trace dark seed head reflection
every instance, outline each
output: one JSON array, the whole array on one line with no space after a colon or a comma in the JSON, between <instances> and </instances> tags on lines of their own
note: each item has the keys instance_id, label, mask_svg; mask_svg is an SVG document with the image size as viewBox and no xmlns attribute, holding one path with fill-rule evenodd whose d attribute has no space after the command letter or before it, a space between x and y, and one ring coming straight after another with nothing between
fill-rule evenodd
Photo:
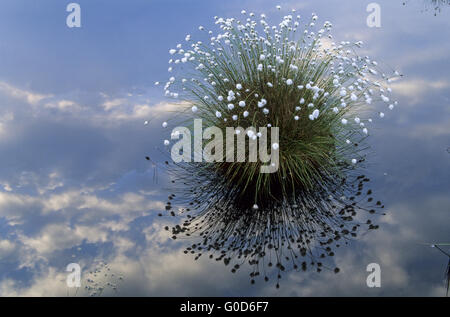
<instances>
[{"instance_id":1,"label":"dark seed head reflection","mask_svg":"<svg viewBox=\"0 0 450 317\"><path fill-rule=\"evenodd\" d=\"M181 238L189 244L183 252L196 260L203 256L223 264L232 273L242 270L248 271L251 284L273 281L276 287L280 287L283 274L289 271L303 271L312 270L317 272L328 271L339 273L340 268L335 266L333 258L338 249L348 244L360 235L379 228L377 221L379 215L384 214L384 204L374 196L370 186L370 179L356 170L342 168L344 177L336 175L323 175L323 182L317 182L312 189L298 189L290 195L262 199L256 207L251 200L240 199L239 188L230 186L216 170L197 166L198 164L190 164L171 164L169 171L175 181L173 191L168 197L165 213L160 216L176 217L178 223L172 227L166 226L173 239Z\"/></svg>"}]
</instances>

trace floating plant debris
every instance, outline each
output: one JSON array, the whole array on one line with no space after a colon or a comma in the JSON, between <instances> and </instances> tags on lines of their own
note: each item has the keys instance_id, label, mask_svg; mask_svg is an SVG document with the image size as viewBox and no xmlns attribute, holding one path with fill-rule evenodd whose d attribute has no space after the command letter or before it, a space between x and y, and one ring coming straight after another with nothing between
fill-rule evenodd
<instances>
[{"instance_id":1,"label":"floating plant debris","mask_svg":"<svg viewBox=\"0 0 450 317\"><path fill-rule=\"evenodd\" d=\"M184 251L198 259L205 253L211 258L224 263L234 273L246 264L252 268L250 275L252 285L259 277L268 282L275 271L278 289L282 273L289 270L303 271L307 269L339 271L333 264L332 258L336 248L357 237L360 228L370 230L379 228L368 216L381 213L385 205L373 198L371 189L364 189L370 180L362 173L368 146L366 142L374 122L381 119L399 103L393 100L389 82L402 76L395 70L383 71L378 63L367 56L361 57L356 53L363 43L333 42L332 23L327 21L320 27L316 13L308 19L286 14L278 25L269 25L264 14L258 16L242 11L243 19L214 17L218 34L202 26L203 41L193 41L191 35L186 36L186 45L179 44L169 50L170 77L164 86L165 95L186 103L185 120L176 124L186 123L197 117L226 134L227 128L233 128L234 136L241 135L248 140L263 139L262 127L279 127L279 140L267 144L270 151L279 152L279 165L275 172L260 174L261 162L249 161L237 162L227 159L227 151L214 149L220 156L212 162L184 160L177 163L166 163L175 191L161 216L183 217L181 222L170 229L174 239L180 236L189 237L194 243ZM171 133L171 140L177 140L180 134L176 127ZM245 153L249 155L250 149L244 148ZM165 129L171 121L162 124ZM383 111L375 110L378 104ZM233 158L238 150L232 150Z\"/></svg>"},{"instance_id":2,"label":"floating plant debris","mask_svg":"<svg viewBox=\"0 0 450 317\"><path fill-rule=\"evenodd\" d=\"M82 296L99 297L108 290L117 293L120 285L124 280L123 275L117 273L111 270L111 268L108 263L100 261L102 262L97 263L93 269L84 275L82 285L84 286L80 289L83 291L78 292L78 286L73 294L68 293L67 296L75 296L79 295Z\"/></svg>"},{"instance_id":3,"label":"floating plant debris","mask_svg":"<svg viewBox=\"0 0 450 317\"><path fill-rule=\"evenodd\" d=\"M450 279L450 253L447 252L443 250L440 246L449 246L450 244L448 243L438 243L440 244L434 243L436 244L431 244L430 246L439 250L440 252L448 257L448 262L444 276L445 276L446 290L446 296L447 298L449 293Z\"/></svg>"},{"instance_id":4,"label":"floating plant debris","mask_svg":"<svg viewBox=\"0 0 450 317\"><path fill-rule=\"evenodd\" d=\"M158 167L157 163L153 160L152 160L150 156L145 156L145 159L150 162L153 170L153 181L154 183L158 183L158 174L157 167Z\"/></svg>"},{"instance_id":5,"label":"floating plant debris","mask_svg":"<svg viewBox=\"0 0 450 317\"><path fill-rule=\"evenodd\" d=\"M450 0L425 0L424 7L423 11L429 11L430 9L431 8L434 12L434 16L438 16L436 15L441 12L443 7L446 6L450 5ZM409 0L403 2L403 5L406 5L409 1Z\"/></svg>"}]
</instances>

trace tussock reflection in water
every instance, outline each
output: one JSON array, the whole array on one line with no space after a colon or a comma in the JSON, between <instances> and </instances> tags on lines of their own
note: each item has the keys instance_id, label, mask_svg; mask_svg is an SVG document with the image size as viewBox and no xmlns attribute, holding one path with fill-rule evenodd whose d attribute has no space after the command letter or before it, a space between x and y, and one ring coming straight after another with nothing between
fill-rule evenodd
<instances>
[{"instance_id":1,"label":"tussock reflection in water","mask_svg":"<svg viewBox=\"0 0 450 317\"><path fill-rule=\"evenodd\" d=\"M174 175L175 192L168 197L165 215L182 218L178 225L165 228L171 232L173 239L188 238L193 242L183 252L193 255L196 260L202 256L224 263L233 273L245 266L250 265L250 280L252 284L261 279L267 282L274 277L278 289L283 273L291 270L304 271L310 269L319 272L323 270L331 270L337 273L341 270L334 265L333 257L337 248L345 245L360 234L379 227L371 217L384 213L381 201L375 199L369 185L370 180L363 175L358 175L356 170L343 168L343 178L336 175L329 177L324 176L324 181L316 183L313 189L297 190L290 195L272 199L261 200L259 206L255 206L238 195L239 188L230 187L221 175L193 164L179 164L169 169Z\"/></svg>"}]
</instances>

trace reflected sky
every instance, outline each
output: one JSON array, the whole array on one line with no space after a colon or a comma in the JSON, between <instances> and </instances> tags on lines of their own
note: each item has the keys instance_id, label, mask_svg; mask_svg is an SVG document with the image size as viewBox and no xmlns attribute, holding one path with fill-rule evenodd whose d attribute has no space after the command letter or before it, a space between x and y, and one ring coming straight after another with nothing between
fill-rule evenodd
<instances>
[{"instance_id":1,"label":"reflected sky","mask_svg":"<svg viewBox=\"0 0 450 317\"><path fill-rule=\"evenodd\" d=\"M444 273L448 260L438 251L429 247L426 243L450 242L450 174L450 77L449 53L450 6L443 5L439 14L424 9L427 1L377 1L381 6L381 28L369 28L366 24L366 3L362 1L197 1L78 1L82 9L82 29L70 29L65 26L65 3L59 0L34 1L2 1L0 13L0 265L0 295L75 295L65 284L67 263L77 262L82 266L85 285L100 264L106 262L110 271L96 274L95 281L103 286L115 279L118 288L106 287L102 295L196 295L373 296L378 295L409 296L414 295L441 296L445 294ZM383 199L388 215L383 218L378 231L369 233L336 254L335 261L341 272L293 272L283 277L283 285L278 291L271 285L250 285L245 271L232 275L219 264L203 259L196 261L182 252L186 246L183 241L172 241L164 228L172 220L156 216L165 206L168 185L163 169L155 170L145 158L149 154L155 162L162 163L164 159L159 150L165 137L160 124L168 110L177 110L152 83L167 79L167 49L184 39L185 33L198 34L197 25L211 25L213 16L238 16L241 9L267 14L270 21L275 21L295 7L304 16L316 12L321 22L328 20L334 24L334 38L339 41L364 41L365 45L361 52L390 67L398 69L405 77L391 86L400 105L374 128L370 139L372 154L368 157L369 173L374 191ZM381 264L382 288L366 287L366 266L373 262ZM89 291L82 289L76 295L87 295ZM118 282L111 274L124 277ZM283 5L279 13L275 8L276 4ZM157 183L153 180L155 172L159 174Z\"/></svg>"}]
</instances>

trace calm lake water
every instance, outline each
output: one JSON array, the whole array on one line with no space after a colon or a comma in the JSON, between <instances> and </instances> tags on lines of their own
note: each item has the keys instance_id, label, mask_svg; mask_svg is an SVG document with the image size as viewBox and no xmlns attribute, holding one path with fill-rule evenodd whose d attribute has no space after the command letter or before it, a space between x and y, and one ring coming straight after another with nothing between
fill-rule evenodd
<instances>
[{"instance_id":1,"label":"calm lake water","mask_svg":"<svg viewBox=\"0 0 450 317\"><path fill-rule=\"evenodd\" d=\"M82 9L82 28L70 30L65 24L67 13L61 1L51 0L31 4L23 0L7 1L0 3L0 234L0 295L113 295L304 296L445 296L444 274L449 258L429 244L450 242L450 6L446 1L402 0L377 1L381 9L381 28L369 28L366 23L368 1L280 1L281 11L276 10L274 1L132 1L78 1ZM367 175L372 179L371 188L386 206L387 215L379 219L380 229L366 234L337 252L334 259L341 272L291 272L283 276L280 290L269 284L250 285L247 270L233 275L222 264L206 259L197 261L181 252L190 241L171 241L164 227L171 224L170 219L157 217L170 193L165 172L144 159L149 154L158 167L165 160L159 150L168 133L160 127L167 111L173 108L152 83L167 80L167 50L183 40L187 33L198 34L197 25L211 26L215 15L226 17L239 16L241 9L267 14L270 22L277 22L293 8L305 18L315 11L322 23L327 20L333 23L335 41L364 41L361 55L369 55L387 67L396 69L405 76L392 84L393 92L400 104L371 130ZM66 286L66 266L70 263L79 263L83 272L82 290L76 292ZM381 270L381 288L369 288L366 284L369 263L379 263Z\"/></svg>"}]
</instances>

